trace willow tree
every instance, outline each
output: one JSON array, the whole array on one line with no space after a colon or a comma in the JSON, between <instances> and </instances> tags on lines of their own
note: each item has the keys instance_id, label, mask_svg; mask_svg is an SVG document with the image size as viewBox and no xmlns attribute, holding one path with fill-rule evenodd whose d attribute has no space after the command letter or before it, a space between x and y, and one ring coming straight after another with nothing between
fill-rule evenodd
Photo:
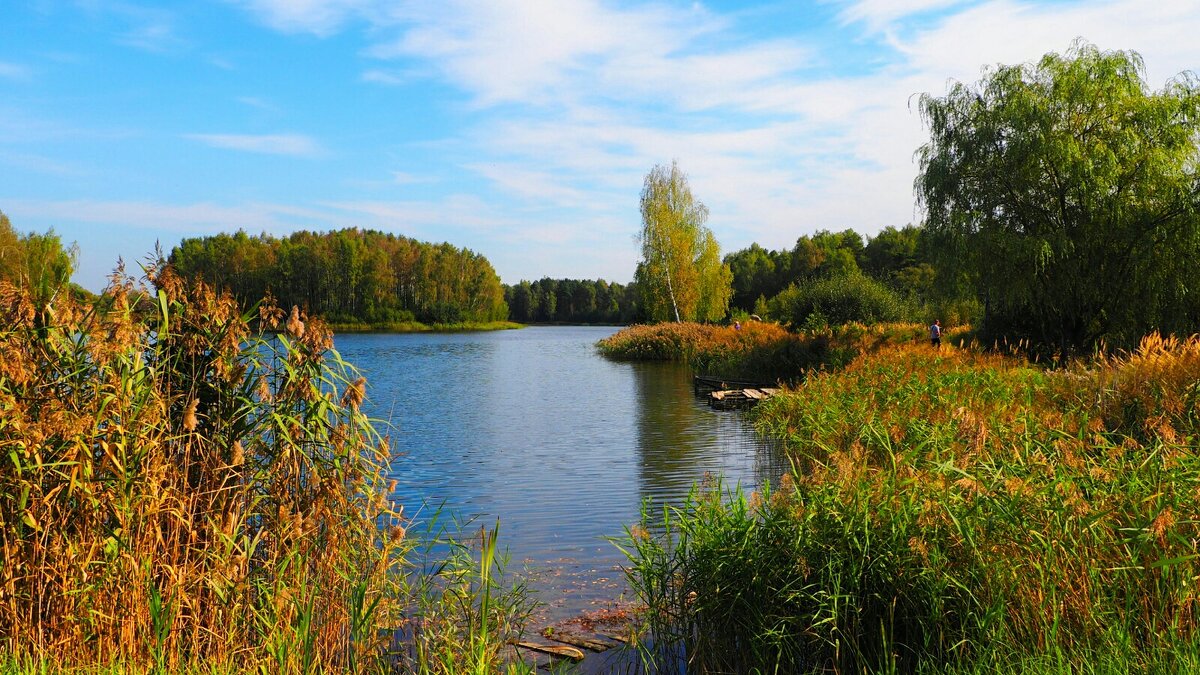
<instances>
[{"instance_id":1,"label":"willow tree","mask_svg":"<svg viewBox=\"0 0 1200 675\"><path fill-rule=\"evenodd\" d=\"M991 335L1026 338L1064 355L1093 348L1096 344L1129 345L1147 331L1188 332L1198 329L1200 282L1194 267L1200 256L1200 151L1200 88L1192 74L1178 76L1157 93L1146 86L1142 59L1133 52L1105 52L1079 41L1064 55L1048 54L1035 64L995 67L975 87L956 82L945 97L922 96L919 107L932 137L918 152L921 169L915 184L931 235L954 264L944 270L972 278L985 306L985 327Z\"/></svg>"},{"instance_id":2,"label":"willow tree","mask_svg":"<svg viewBox=\"0 0 1200 675\"><path fill-rule=\"evenodd\" d=\"M732 277L729 266L722 263L719 246L706 224L708 209L692 195L687 178L673 161L670 168L658 164L646 175L641 196L642 229L639 236L643 255L634 277L641 294L645 316L653 321L674 320L716 321L724 317L728 310Z\"/></svg>"}]
</instances>

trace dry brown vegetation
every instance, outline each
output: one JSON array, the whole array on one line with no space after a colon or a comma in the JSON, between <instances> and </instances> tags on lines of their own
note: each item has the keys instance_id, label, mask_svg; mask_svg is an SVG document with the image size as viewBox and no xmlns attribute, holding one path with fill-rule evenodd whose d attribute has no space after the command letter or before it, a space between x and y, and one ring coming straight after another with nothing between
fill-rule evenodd
<instances>
[{"instance_id":1,"label":"dry brown vegetation","mask_svg":"<svg viewBox=\"0 0 1200 675\"><path fill-rule=\"evenodd\" d=\"M323 323L267 305L260 310L262 328L280 331L272 338L253 333L232 299L200 283L188 284L161 266L150 274L152 291L140 294L127 279L116 277L95 307L62 298L52 307L36 307L20 289L0 285L0 651L20 662L107 665L174 670L186 667L303 671L377 668L387 628L398 625L399 565L405 544L403 521L387 498L388 447L360 410L365 382L330 353L331 335ZM140 320L130 305L135 296L151 301Z\"/></svg>"}]
</instances>

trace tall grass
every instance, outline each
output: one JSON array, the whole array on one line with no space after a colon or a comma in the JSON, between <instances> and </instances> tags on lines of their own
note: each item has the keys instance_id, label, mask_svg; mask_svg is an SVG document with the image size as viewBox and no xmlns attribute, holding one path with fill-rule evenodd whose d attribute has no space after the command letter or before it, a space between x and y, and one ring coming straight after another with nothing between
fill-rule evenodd
<instances>
[{"instance_id":1,"label":"tall grass","mask_svg":"<svg viewBox=\"0 0 1200 675\"><path fill-rule=\"evenodd\" d=\"M846 672L1173 672L1177 664L1200 664L1197 616L1200 570L1200 458L1197 452L1200 342L1150 338L1134 353L1050 373L1003 356L919 346L888 347L859 357L842 371L813 374L802 387L760 405L755 415L763 430L787 440L796 468L779 486L748 497L704 492L679 509L667 509L665 526L652 514L627 537L633 585L642 591L662 641L683 648L695 672L802 672L818 668Z\"/></svg>"},{"instance_id":2,"label":"tall grass","mask_svg":"<svg viewBox=\"0 0 1200 675\"><path fill-rule=\"evenodd\" d=\"M41 672L78 669L120 672L389 672L401 662L390 656L397 629L416 612L415 582L449 587L482 556L484 584L459 591L474 599L484 594L484 616L509 618L518 604L491 579L494 534L481 552L465 544L435 569L413 571L405 519L390 499L388 445L362 411L366 382L332 350L331 333L321 322L265 303L255 316L240 315L232 298L159 266L149 271L149 293L118 275L94 306L64 298L52 307L36 307L20 289L0 285L0 646L5 668ZM502 641L494 625L469 625L460 642L404 666L418 672L456 672L445 664L464 651L483 664ZM471 619L446 602L426 606L423 614L456 626Z\"/></svg>"}]
</instances>

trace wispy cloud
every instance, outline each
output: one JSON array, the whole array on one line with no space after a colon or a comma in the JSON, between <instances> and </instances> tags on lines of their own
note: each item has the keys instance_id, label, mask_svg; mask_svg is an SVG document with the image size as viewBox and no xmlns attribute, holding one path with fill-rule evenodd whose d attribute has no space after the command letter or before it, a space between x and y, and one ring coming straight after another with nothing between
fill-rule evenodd
<instances>
[{"instance_id":1,"label":"wispy cloud","mask_svg":"<svg viewBox=\"0 0 1200 675\"><path fill-rule=\"evenodd\" d=\"M73 162L59 160L37 154L4 152L0 150L0 163L16 167L22 170L56 176L79 176L87 172Z\"/></svg>"},{"instance_id":2,"label":"wispy cloud","mask_svg":"<svg viewBox=\"0 0 1200 675\"><path fill-rule=\"evenodd\" d=\"M27 66L9 62L0 61L0 78L17 81L26 81L32 79L32 70Z\"/></svg>"},{"instance_id":3,"label":"wispy cloud","mask_svg":"<svg viewBox=\"0 0 1200 675\"><path fill-rule=\"evenodd\" d=\"M40 221L71 221L96 225L130 227L152 232L159 231L188 235L224 232L241 229L251 232L288 232L299 224L324 223L332 224L335 220L328 211L281 204L257 203L230 205L207 202L180 204L134 200L45 200L11 199L6 201L6 209L26 219Z\"/></svg>"},{"instance_id":4,"label":"wispy cloud","mask_svg":"<svg viewBox=\"0 0 1200 675\"><path fill-rule=\"evenodd\" d=\"M236 99L239 103L262 111L276 113L280 111L279 106L258 97L246 96L241 96Z\"/></svg>"},{"instance_id":5,"label":"wispy cloud","mask_svg":"<svg viewBox=\"0 0 1200 675\"><path fill-rule=\"evenodd\" d=\"M846 4L840 15L844 23L862 22L869 33L887 29L899 20L926 14L964 4L965 0L853 0Z\"/></svg>"},{"instance_id":6,"label":"wispy cloud","mask_svg":"<svg viewBox=\"0 0 1200 675\"><path fill-rule=\"evenodd\" d=\"M183 137L214 147L255 153L281 155L300 157L312 157L320 155L322 151L318 143L308 136L296 134L247 135L241 134L187 134Z\"/></svg>"},{"instance_id":7,"label":"wispy cloud","mask_svg":"<svg viewBox=\"0 0 1200 675\"><path fill-rule=\"evenodd\" d=\"M327 36L337 31L352 17L365 13L372 13L372 5L382 4L376 0L230 0L235 4L242 6L257 16L266 24L278 30L291 33L309 33L320 36Z\"/></svg>"}]
</instances>

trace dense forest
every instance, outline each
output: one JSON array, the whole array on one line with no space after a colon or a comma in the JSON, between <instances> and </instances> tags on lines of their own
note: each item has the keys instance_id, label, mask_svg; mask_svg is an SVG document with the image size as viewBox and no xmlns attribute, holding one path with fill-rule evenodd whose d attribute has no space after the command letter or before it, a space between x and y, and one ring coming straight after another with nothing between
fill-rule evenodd
<instances>
[{"instance_id":1,"label":"dense forest","mask_svg":"<svg viewBox=\"0 0 1200 675\"><path fill-rule=\"evenodd\" d=\"M533 282L523 280L515 285L504 285L505 299L509 308L509 320L522 323L624 324L641 320L636 284L611 283L601 279L593 280L556 279L544 278Z\"/></svg>"},{"instance_id":2,"label":"dense forest","mask_svg":"<svg viewBox=\"0 0 1200 675\"><path fill-rule=\"evenodd\" d=\"M242 303L254 303L270 292L283 307L297 305L332 322L383 324L416 321L435 324L478 323L503 320L509 315L500 281L489 261L484 256L446 243L432 244L388 233L353 228L325 233L301 231L280 239L266 234L251 237L243 232L186 239L170 253L169 262L184 276L199 276L219 288L229 288Z\"/></svg>"}]
</instances>

